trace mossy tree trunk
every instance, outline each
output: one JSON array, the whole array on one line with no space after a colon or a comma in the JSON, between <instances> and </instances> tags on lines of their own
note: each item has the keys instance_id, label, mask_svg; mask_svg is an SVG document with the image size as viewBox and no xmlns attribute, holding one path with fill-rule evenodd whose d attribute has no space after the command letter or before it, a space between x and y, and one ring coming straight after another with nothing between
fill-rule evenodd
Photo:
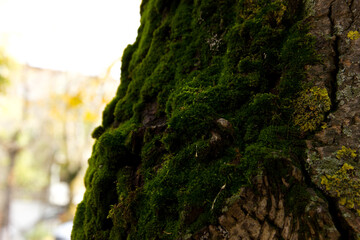
<instances>
[{"instance_id":1,"label":"mossy tree trunk","mask_svg":"<svg viewBox=\"0 0 360 240\"><path fill-rule=\"evenodd\" d=\"M319 43L328 43L315 34L311 34L323 16L322 7L327 4L322 1L278 0L173 0L143 0L141 7L141 24L136 42L125 49L122 59L121 82L116 95L103 112L103 122L92 134L96 141L85 178L86 190L83 201L78 205L71 239L295 239L338 239L342 237L355 238L358 231L337 215L338 209L332 210L338 200L331 195L323 185L316 183L308 164L306 151L315 133L325 127L329 110L337 111L335 97L336 86L327 83L327 76L318 78L322 66L329 67L340 62L336 60L328 64L327 55L319 56ZM335 0L330 7L330 33L334 34ZM349 211L355 213L359 206L355 204ZM356 183L358 175L349 173ZM353 2L346 4L355 10Z\"/></svg>"}]
</instances>

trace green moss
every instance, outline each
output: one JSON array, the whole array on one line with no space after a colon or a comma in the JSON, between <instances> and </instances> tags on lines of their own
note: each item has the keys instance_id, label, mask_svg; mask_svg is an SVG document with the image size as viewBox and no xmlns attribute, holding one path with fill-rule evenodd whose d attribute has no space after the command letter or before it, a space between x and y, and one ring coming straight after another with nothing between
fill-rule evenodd
<instances>
[{"instance_id":1,"label":"green moss","mask_svg":"<svg viewBox=\"0 0 360 240\"><path fill-rule=\"evenodd\" d=\"M319 62L319 58L316 54L314 48L315 41L313 37L307 33L308 30L303 23L300 22L291 27L290 32L285 41L283 45L279 56L282 63L283 70L279 85L280 96L285 97L290 97L298 92L305 77L306 72L304 70L305 66L313 64Z\"/></svg>"},{"instance_id":2,"label":"green moss","mask_svg":"<svg viewBox=\"0 0 360 240\"><path fill-rule=\"evenodd\" d=\"M132 74L130 73L132 73L129 68L129 64L132 56L135 50L136 50L137 44L133 44L135 45L128 45L124 51L122 58L121 73L121 84L120 84L118 89L116 95L118 98L123 98L126 94L126 90L132 78L131 76Z\"/></svg>"},{"instance_id":3,"label":"green moss","mask_svg":"<svg viewBox=\"0 0 360 240\"><path fill-rule=\"evenodd\" d=\"M119 97L114 97L111 102L107 105L103 112L103 114L102 127L103 125L105 129L111 126L111 123L112 125L115 119L114 116L114 110L116 105L119 100Z\"/></svg>"},{"instance_id":4,"label":"green moss","mask_svg":"<svg viewBox=\"0 0 360 240\"><path fill-rule=\"evenodd\" d=\"M173 132L167 136L169 137L165 141L172 143L172 145L180 143L192 142L200 137L210 135L210 130L214 124L214 112L213 108L206 104L201 104L199 103L192 106L185 106L178 109L172 112L172 115L169 121L169 130Z\"/></svg>"},{"instance_id":5,"label":"green moss","mask_svg":"<svg viewBox=\"0 0 360 240\"><path fill-rule=\"evenodd\" d=\"M74 224L73 239L177 239L195 232L207 224L215 224L225 200L238 192L240 187L249 185L256 174L265 173L274 179L274 184L281 184L279 173L287 177L288 168L285 161L301 158L303 146L293 120L295 99L300 96L306 79L305 66L317 62L317 57L313 50L313 41L301 19L302 15L300 1L260 0L221 1L185 0L170 1L158 0L143 0L141 7L142 18L136 42L125 49L122 59L121 80L116 96L104 110L102 126L94 130L93 135L96 140L85 178L86 191L83 202L79 205ZM293 198L291 193L288 200L289 206L301 209L305 198ZM219 125L218 118L224 118L228 123L227 127ZM304 190L303 186L294 185L291 192Z\"/></svg>"},{"instance_id":6,"label":"green moss","mask_svg":"<svg viewBox=\"0 0 360 240\"><path fill-rule=\"evenodd\" d=\"M93 130L92 135L91 133L92 138L98 139L105 131L105 130L103 126L99 126Z\"/></svg>"},{"instance_id":7,"label":"green moss","mask_svg":"<svg viewBox=\"0 0 360 240\"><path fill-rule=\"evenodd\" d=\"M73 224L73 230L71 236L72 239L86 239L84 228L85 220L84 221L85 215L85 205L84 201L79 204L78 204L76 212L77 213L74 219Z\"/></svg>"}]
</instances>

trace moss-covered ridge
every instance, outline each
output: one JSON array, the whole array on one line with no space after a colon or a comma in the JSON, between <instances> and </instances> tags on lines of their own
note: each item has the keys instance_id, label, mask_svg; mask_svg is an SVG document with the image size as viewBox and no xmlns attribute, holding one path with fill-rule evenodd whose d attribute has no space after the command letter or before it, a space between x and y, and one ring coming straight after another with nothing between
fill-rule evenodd
<instances>
[{"instance_id":1,"label":"moss-covered ridge","mask_svg":"<svg viewBox=\"0 0 360 240\"><path fill-rule=\"evenodd\" d=\"M93 131L93 137L97 138L85 177L86 191L83 201L78 205L71 239L176 239L195 232L203 226L216 220L225 199L237 193L241 186L250 185L253 176L262 172L276 179L282 172L280 159L291 159L295 162L303 155L303 142L299 139L301 126L294 126L294 105L300 94L312 87L306 80L305 66L316 62L316 57L312 47L313 43L302 20L302 2L298 0L144 0L141 6L142 19L136 42L125 49L122 60L121 82L116 95L104 111L102 125ZM289 196L292 206L304 206Z\"/></svg>"}]
</instances>

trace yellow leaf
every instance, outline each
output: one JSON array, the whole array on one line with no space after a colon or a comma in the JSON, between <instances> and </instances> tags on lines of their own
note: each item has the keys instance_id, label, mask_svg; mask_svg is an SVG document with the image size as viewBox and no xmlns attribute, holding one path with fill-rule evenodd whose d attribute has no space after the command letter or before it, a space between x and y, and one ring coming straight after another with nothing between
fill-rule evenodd
<instances>
[{"instance_id":1,"label":"yellow leaf","mask_svg":"<svg viewBox=\"0 0 360 240\"><path fill-rule=\"evenodd\" d=\"M68 106L73 108L77 107L82 104L82 100L79 92L78 94L77 94L74 96L69 96L67 99Z\"/></svg>"},{"instance_id":2,"label":"yellow leaf","mask_svg":"<svg viewBox=\"0 0 360 240\"><path fill-rule=\"evenodd\" d=\"M97 114L94 113L90 111L87 111L85 112L84 121L89 122L95 122L97 119Z\"/></svg>"}]
</instances>

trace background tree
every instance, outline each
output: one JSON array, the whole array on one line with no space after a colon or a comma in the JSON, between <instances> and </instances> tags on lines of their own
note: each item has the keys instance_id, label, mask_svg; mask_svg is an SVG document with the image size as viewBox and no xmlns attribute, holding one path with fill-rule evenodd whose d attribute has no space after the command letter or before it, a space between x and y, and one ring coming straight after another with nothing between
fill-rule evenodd
<instances>
[{"instance_id":1,"label":"background tree","mask_svg":"<svg viewBox=\"0 0 360 240\"><path fill-rule=\"evenodd\" d=\"M0 153L0 165L2 166L0 182L1 200L1 222L3 239L9 239L5 230L9 224L12 208L11 203L25 198L45 205L54 204L59 204L58 213L63 212L61 220L65 221L72 219L77 195L82 195L81 189L83 184L79 179L78 174L83 174L93 141L90 136L96 124L99 124L102 109L115 90L116 81L107 74L103 77L91 76L85 76L77 74L41 69L28 66L19 66L10 72L7 91L0 96L0 112L2 116L0 120L0 140L1 144ZM58 194L63 191L63 195Z\"/></svg>"}]
</instances>

